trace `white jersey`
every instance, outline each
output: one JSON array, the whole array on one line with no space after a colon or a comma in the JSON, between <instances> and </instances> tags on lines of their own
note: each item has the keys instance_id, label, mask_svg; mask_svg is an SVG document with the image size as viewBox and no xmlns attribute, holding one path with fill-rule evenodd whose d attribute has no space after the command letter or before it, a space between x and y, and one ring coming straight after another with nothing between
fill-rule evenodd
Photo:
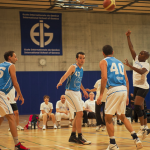
<instances>
[{"instance_id":1,"label":"white jersey","mask_svg":"<svg viewBox=\"0 0 150 150\"><path fill-rule=\"evenodd\" d=\"M96 95L96 101L97 99L98 98L100 94L101 84L101 79L100 79L98 80L97 80L94 86L94 88L97 88ZM105 88L103 95L103 97L101 101L102 102L106 102L107 92L107 88Z\"/></svg>"},{"instance_id":2,"label":"white jersey","mask_svg":"<svg viewBox=\"0 0 150 150\"><path fill-rule=\"evenodd\" d=\"M69 109L69 106L67 105L69 105L67 100L66 99L64 105L61 101L60 99L58 102L57 100L56 106L56 110L58 107L60 111L65 111Z\"/></svg>"},{"instance_id":3,"label":"white jersey","mask_svg":"<svg viewBox=\"0 0 150 150\"><path fill-rule=\"evenodd\" d=\"M95 112L95 100L92 101L89 99L85 101L85 108L88 109L92 110L92 112Z\"/></svg>"},{"instance_id":4,"label":"white jersey","mask_svg":"<svg viewBox=\"0 0 150 150\"><path fill-rule=\"evenodd\" d=\"M47 105L44 101L42 104L41 102L40 109L41 110L44 110L46 113L49 113L50 110L53 109L53 104L49 102L48 103ZM42 113L42 111L40 112L40 116Z\"/></svg>"},{"instance_id":5,"label":"white jersey","mask_svg":"<svg viewBox=\"0 0 150 150\"><path fill-rule=\"evenodd\" d=\"M145 68L148 70L143 74L142 75L138 73L135 71L133 71L133 85L134 87L138 87L144 89L149 89L149 85L147 81L147 75L149 72L149 63L145 62L139 62L138 57L139 56L136 56L135 61L133 66L139 69Z\"/></svg>"},{"instance_id":6,"label":"white jersey","mask_svg":"<svg viewBox=\"0 0 150 150\"><path fill-rule=\"evenodd\" d=\"M13 104L17 102L14 100L15 98L15 90L14 85L13 87L7 95L7 96L9 99L10 104Z\"/></svg>"}]
</instances>

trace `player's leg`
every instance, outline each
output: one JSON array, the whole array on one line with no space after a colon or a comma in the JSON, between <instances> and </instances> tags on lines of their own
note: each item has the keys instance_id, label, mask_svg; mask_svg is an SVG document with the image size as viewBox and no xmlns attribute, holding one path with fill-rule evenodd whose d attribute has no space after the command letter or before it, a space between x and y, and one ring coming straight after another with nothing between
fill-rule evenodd
<instances>
[{"instance_id":1,"label":"player's leg","mask_svg":"<svg viewBox=\"0 0 150 150\"><path fill-rule=\"evenodd\" d=\"M137 135L133 129L131 124L129 120L125 117L126 107L127 93L128 92L121 92L118 94L122 94L118 99L119 102L120 100L120 107L118 107L117 112L118 115L120 115L119 117L124 124L128 131L130 132L135 144L136 144L137 149L141 149L143 147L142 144Z\"/></svg>"},{"instance_id":2,"label":"player's leg","mask_svg":"<svg viewBox=\"0 0 150 150\"><path fill-rule=\"evenodd\" d=\"M56 120L58 125L57 128L60 129L61 127L60 120L61 122L61 113L57 112L56 113Z\"/></svg>"},{"instance_id":3,"label":"player's leg","mask_svg":"<svg viewBox=\"0 0 150 150\"><path fill-rule=\"evenodd\" d=\"M72 110L72 112L75 111L76 113L76 117L74 118L76 118L73 124L72 132L70 137L69 142L74 142L72 141L76 142L78 141L78 143L83 144L91 144L91 142L86 140L86 139L83 138L81 130L83 111L81 96L81 93L79 92L70 91L66 91L65 94L66 94L66 98L70 104L69 106L69 110ZM78 139L76 137L76 130L78 133Z\"/></svg>"},{"instance_id":4,"label":"player's leg","mask_svg":"<svg viewBox=\"0 0 150 150\"><path fill-rule=\"evenodd\" d=\"M0 114L3 118L4 115L7 119L10 127L11 133L12 134L15 145L15 150L29 150L29 149L21 145L21 144L18 139L18 137L16 125L15 119L13 113L12 107L11 107L9 102L5 94L0 92Z\"/></svg>"},{"instance_id":5,"label":"player's leg","mask_svg":"<svg viewBox=\"0 0 150 150\"><path fill-rule=\"evenodd\" d=\"M142 144L142 143L139 139L137 135L133 129L133 128L130 122L125 116L125 114L121 114L120 117L119 117L124 124L128 131L130 132L135 144L136 144L136 148L139 149L141 149L143 147Z\"/></svg>"},{"instance_id":6,"label":"player's leg","mask_svg":"<svg viewBox=\"0 0 150 150\"><path fill-rule=\"evenodd\" d=\"M56 123L55 116L53 113L49 113L49 115L48 113L50 120L51 118L54 125L54 129L57 129Z\"/></svg>"},{"instance_id":7,"label":"player's leg","mask_svg":"<svg viewBox=\"0 0 150 150\"><path fill-rule=\"evenodd\" d=\"M102 131L105 131L106 129L105 116L105 102L102 102L102 107L103 111L102 109L103 116L102 125Z\"/></svg>"},{"instance_id":8,"label":"player's leg","mask_svg":"<svg viewBox=\"0 0 150 150\"><path fill-rule=\"evenodd\" d=\"M0 117L0 127L4 119L4 117Z\"/></svg>"},{"instance_id":9,"label":"player's leg","mask_svg":"<svg viewBox=\"0 0 150 150\"><path fill-rule=\"evenodd\" d=\"M46 129L47 117L48 117L47 113L43 113L45 114L42 114L43 122L43 128L41 129L45 130Z\"/></svg>"},{"instance_id":10,"label":"player's leg","mask_svg":"<svg viewBox=\"0 0 150 150\"><path fill-rule=\"evenodd\" d=\"M102 104L101 105L97 105L96 101L95 103L95 107L96 117L96 131L99 131L101 127L102 121L101 115L100 115Z\"/></svg>"}]
</instances>

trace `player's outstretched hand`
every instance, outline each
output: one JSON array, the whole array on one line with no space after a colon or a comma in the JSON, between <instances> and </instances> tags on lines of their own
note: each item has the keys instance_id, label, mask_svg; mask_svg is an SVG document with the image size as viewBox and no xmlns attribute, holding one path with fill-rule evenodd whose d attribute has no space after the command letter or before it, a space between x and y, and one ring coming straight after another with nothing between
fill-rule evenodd
<instances>
[{"instance_id":1,"label":"player's outstretched hand","mask_svg":"<svg viewBox=\"0 0 150 150\"><path fill-rule=\"evenodd\" d=\"M15 101L17 101L19 97L15 97L14 100Z\"/></svg>"},{"instance_id":2,"label":"player's outstretched hand","mask_svg":"<svg viewBox=\"0 0 150 150\"><path fill-rule=\"evenodd\" d=\"M21 105L25 104L24 103L24 98L22 96L18 98L20 99L18 100L22 101Z\"/></svg>"},{"instance_id":3,"label":"player's outstretched hand","mask_svg":"<svg viewBox=\"0 0 150 150\"><path fill-rule=\"evenodd\" d=\"M88 89L84 89L89 92L92 90Z\"/></svg>"},{"instance_id":4,"label":"player's outstretched hand","mask_svg":"<svg viewBox=\"0 0 150 150\"><path fill-rule=\"evenodd\" d=\"M130 36L131 32L129 29L126 33L126 36Z\"/></svg>"},{"instance_id":5,"label":"player's outstretched hand","mask_svg":"<svg viewBox=\"0 0 150 150\"><path fill-rule=\"evenodd\" d=\"M88 96L88 94L85 90L84 92L84 96L87 100Z\"/></svg>"},{"instance_id":6,"label":"player's outstretched hand","mask_svg":"<svg viewBox=\"0 0 150 150\"><path fill-rule=\"evenodd\" d=\"M59 82L56 87L58 89L59 86L62 86L62 83Z\"/></svg>"},{"instance_id":7,"label":"player's outstretched hand","mask_svg":"<svg viewBox=\"0 0 150 150\"><path fill-rule=\"evenodd\" d=\"M97 100L97 102L96 100L97 105L101 105L103 103L101 102L102 96L100 95Z\"/></svg>"},{"instance_id":8,"label":"player's outstretched hand","mask_svg":"<svg viewBox=\"0 0 150 150\"><path fill-rule=\"evenodd\" d=\"M128 66L130 66L130 65L127 59L125 59L125 63L124 64Z\"/></svg>"}]
</instances>

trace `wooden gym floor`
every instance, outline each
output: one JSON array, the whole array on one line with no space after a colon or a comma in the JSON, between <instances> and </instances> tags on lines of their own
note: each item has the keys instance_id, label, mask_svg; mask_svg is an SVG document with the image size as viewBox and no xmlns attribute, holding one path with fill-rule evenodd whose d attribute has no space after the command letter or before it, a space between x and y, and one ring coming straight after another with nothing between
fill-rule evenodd
<instances>
[{"instance_id":1,"label":"wooden gym floor","mask_svg":"<svg viewBox=\"0 0 150 150\"><path fill-rule=\"evenodd\" d=\"M92 143L91 145L81 145L67 142L71 132L71 128L51 129L44 130L44 131L40 129L20 131L18 131L19 139L22 143L24 145L28 147L32 150L106 150L107 147L109 143L109 139L106 131L102 131L98 132L95 131L95 127L83 127L82 129L84 137L93 142ZM136 150L136 148L132 139L129 133L126 129L124 125L121 126L117 125L115 127L115 135L117 143L120 149L121 150ZM12 150L14 149L14 145L13 140L11 134L8 130L8 123L6 119L6 117L0 128L0 148L3 150ZM143 142L143 146L144 146L142 150L150 150L150 134ZM24 127L27 123L29 116L20 116L20 125ZM136 132L138 131L140 124L138 123L132 123L133 126ZM40 125L42 126L42 121ZM150 127L150 124L147 125Z\"/></svg>"}]
</instances>

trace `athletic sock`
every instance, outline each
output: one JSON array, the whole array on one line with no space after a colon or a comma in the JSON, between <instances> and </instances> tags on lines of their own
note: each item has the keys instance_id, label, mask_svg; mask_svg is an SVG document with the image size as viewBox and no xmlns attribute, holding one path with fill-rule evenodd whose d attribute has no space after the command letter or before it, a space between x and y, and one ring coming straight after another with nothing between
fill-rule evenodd
<instances>
[{"instance_id":1,"label":"athletic sock","mask_svg":"<svg viewBox=\"0 0 150 150\"><path fill-rule=\"evenodd\" d=\"M78 133L78 138L81 138L82 137L82 133Z\"/></svg>"},{"instance_id":2,"label":"athletic sock","mask_svg":"<svg viewBox=\"0 0 150 150\"><path fill-rule=\"evenodd\" d=\"M72 132L71 135L72 136L76 136L76 132Z\"/></svg>"},{"instance_id":3,"label":"athletic sock","mask_svg":"<svg viewBox=\"0 0 150 150\"><path fill-rule=\"evenodd\" d=\"M132 131L131 134L131 135L133 139L137 139L138 137L136 133L134 132L136 131Z\"/></svg>"},{"instance_id":4,"label":"athletic sock","mask_svg":"<svg viewBox=\"0 0 150 150\"><path fill-rule=\"evenodd\" d=\"M116 144L115 137L113 136L111 137L110 138L110 144Z\"/></svg>"},{"instance_id":5,"label":"athletic sock","mask_svg":"<svg viewBox=\"0 0 150 150\"><path fill-rule=\"evenodd\" d=\"M13 137L13 139L16 146L19 142L18 137Z\"/></svg>"}]
</instances>

